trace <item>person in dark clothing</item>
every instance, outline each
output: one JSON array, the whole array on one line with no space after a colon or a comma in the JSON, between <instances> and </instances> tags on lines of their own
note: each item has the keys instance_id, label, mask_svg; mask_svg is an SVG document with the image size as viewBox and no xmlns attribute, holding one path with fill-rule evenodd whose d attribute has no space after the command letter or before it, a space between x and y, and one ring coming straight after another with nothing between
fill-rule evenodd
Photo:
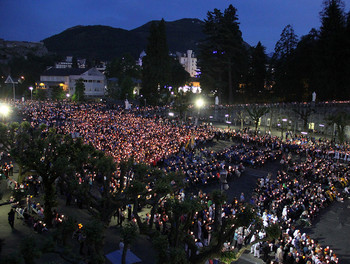
<instances>
[{"instance_id":1,"label":"person in dark clothing","mask_svg":"<svg viewBox=\"0 0 350 264\"><path fill-rule=\"evenodd\" d=\"M8 214L8 221L12 229L14 229L14 228L15 212L12 208Z\"/></svg>"},{"instance_id":2,"label":"person in dark clothing","mask_svg":"<svg viewBox=\"0 0 350 264\"><path fill-rule=\"evenodd\" d=\"M286 257L285 262L287 264L293 264L294 262L294 258L291 252L290 251Z\"/></svg>"},{"instance_id":3,"label":"person in dark clothing","mask_svg":"<svg viewBox=\"0 0 350 264\"><path fill-rule=\"evenodd\" d=\"M66 206L70 206L71 204L72 196L70 192L69 191L66 195Z\"/></svg>"},{"instance_id":4,"label":"person in dark clothing","mask_svg":"<svg viewBox=\"0 0 350 264\"><path fill-rule=\"evenodd\" d=\"M131 205L128 205L128 221L131 221L132 217L132 209Z\"/></svg>"},{"instance_id":5,"label":"person in dark clothing","mask_svg":"<svg viewBox=\"0 0 350 264\"><path fill-rule=\"evenodd\" d=\"M262 258L265 263L268 263L269 261L269 253L270 247L269 249L269 244L265 241L262 245L262 251L263 255Z\"/></svg>"},{"instance_id":6,"label":"person in dark clothing","mask_svg":"<svg viewBox=\"0 0 350 264\"><path fill-rule=\"evenodd\" d=\"M155 226L157 231L160 231L160 223L159 216L156 216L155 221Z\"/></svg>"}]
</instances>

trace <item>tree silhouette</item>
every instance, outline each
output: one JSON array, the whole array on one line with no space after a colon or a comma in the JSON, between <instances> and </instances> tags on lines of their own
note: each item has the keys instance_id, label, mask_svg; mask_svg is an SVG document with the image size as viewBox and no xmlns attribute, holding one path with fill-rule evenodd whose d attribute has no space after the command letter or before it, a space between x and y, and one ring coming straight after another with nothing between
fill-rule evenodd
<instances>
[{"instance_id":1,"label":"tree silhouette","mask_svg":"<svg viewBox=\"0 0 350 264\"><path fill-rule=\"evenodd\" d=\"M261 117L268 113L270 110L269 108L265 107L250 106L245 108L253 122L254 122L255 130L255 134L257 134L258 127L259 123Z\"/></svg>"},{"instance_id":2,"label":"tree silhouette","mask_svg":"<svg viewBox=\"0 0 350 264\"><path fill-rule=\"evenodd\" d=\"M170 76L170 60L169 53L166 36L166 31L164 18L157 24L154 22L151 24L150 33L146 50L146 56L143 57L142 82L143 86L143 94L149 103L155 104L159 98L160 93L169 85Z\"/></svg>"},{"instance_id":3,"label":"tree silhouette","mask_svg":"<svg viewBox=\"0 0 350 264\"><path fill-rule=\"evenodd\" d=\"M272 59L275 66L275 75L274 73L275 82L274 91L284 100L291 100L286 96L292 92L295 85L295 78L293 68L292 69L294 56L293 55L295 50L297 46L298 40L293 28L291 25L287 25L283 30L279 39L275 46L275 51Z\"/></svg>"},{"instance_id":4,"label":"tree silhouette","mask_svg":"<svg viewBox=\"0 0 350 264\"><path fill-rule=\"evenodd\" d=\"M77 101L79 102L84 101L85 93L85 86L84 81L81 77L80 79L76 80L75 85L75 92L72 98L72 100Z\"/></svg>"},{"instance_id":5,"label":"tree silhouette","mask_svg":"<svg viewBox=\"0 0 350 264\"><path fill-rule=\"evenodd\" d=\"M327 100L331 99L336 100L350 99L350 94L349 89L346 88L349 83L346 83L346 71L349 58L349 53L346 52L348 48L345 35L346 29L346 21L344 11L343 2L339 0L328 0L324 2L324 7L320 14L321 16L321 24L320 33L318 66L317 75L317 93L322 100Z\"/></svg>"},{"instance_id":6,"label":"tree silhouette","mask_svg":"<svg viewBox=\"0 0 350 264\"><path fill-rule=\"evenodd\" d=\"M303 128L305 131L308 127L307 128L309 118L311 114L315 112L315 109L309 106L308 107L304 107L294 108L293 111L298 115L301 120L302 118L303 124Z\"/></svg>"},{"instance_id":7,"label":"tree silhouette","mask_svg":"<svg viewBox=\"0 0 350 264\"><path fill-rule=\"evenodd\" d=\"M338 139L340 143L344 143L346 137L345 134L345 127L349 125L350 123L350 115L347 113L343 111L340 111L327 117L327 123L332 126L335 125L337 130L338 135Z\"/></svg>"},{"instance_id":8,"label":"tree silhouette","mask_svg":"<svg viewBox=\"0 0 350 264\"><path fill-rule=\"evenodd\" d=\"M216 90L217 95L229 103L233 103L234 97L238 89L238 85L242 80L242 75L247 65L247 52L243 44L242 34L239 28L237 9L230 4L229 7L222 12L216 8L213 12L208 12L204 27L204 33L208 36L202 44L200 48L199 65L201 72L201 82L206 90Z\"/></svg>"},{"instance_id":9,"label":"tree silhouette","mask_svg":"<svg viewBox=\"0 0 350 264\"><path fill-rule=\"evenodd\" d=\"M257 100L261 99L261 95L262 96L265 89L265 84L267 75L266 70L266 66L267 60L265 52L265 47L261 44L260 40L257 45L251 49L251 53L250 68L248 76L248 88L249 94L253 100Z\"/></svg>"}]
</instances>

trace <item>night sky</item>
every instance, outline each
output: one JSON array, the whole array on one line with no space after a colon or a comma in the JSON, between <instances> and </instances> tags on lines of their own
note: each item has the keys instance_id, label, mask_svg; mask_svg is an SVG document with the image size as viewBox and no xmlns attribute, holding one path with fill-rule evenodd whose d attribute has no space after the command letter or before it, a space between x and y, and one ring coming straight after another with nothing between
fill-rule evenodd
<instances>
[{"instance_id":1,"label":"night sky","mask_svg":"<svg viewBox=\"0 0 350 264\"><path fill-rule=\"evenodd\" d=\"M213 11L215 7L222 11L231 4L238 9L238 16L241 30L243 34L243 39L251 45L256 45L259 40L266 47L268 53L273 51L275 44L278 40L283 29L286 25L291 24L298 36L306 35L312 27L319 28L320 24L320 18L319 13L322 9L322 0L200 0L0 0L0 37L6 40L39 41L61 32L70 27L78 25L104 25L128 29L132 29L140 26L149 21L163 18L167 21L172 21L183 18L194 18L205 19L208 11ZM344 0L345 6L345 11L349 11L350 0Z\"/></svg>"}]
</instances>

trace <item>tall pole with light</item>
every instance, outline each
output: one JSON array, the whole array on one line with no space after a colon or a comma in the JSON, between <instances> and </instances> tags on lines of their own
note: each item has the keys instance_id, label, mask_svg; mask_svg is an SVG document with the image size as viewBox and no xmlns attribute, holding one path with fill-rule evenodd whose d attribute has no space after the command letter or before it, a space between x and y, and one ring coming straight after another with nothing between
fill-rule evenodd
<instances>
[{"instance_id":1,"label":"tall pole with light","mask_svg":"<svg viewBox=\"0 0 350 264\"><path fill-rule=\"evenodd\" d=\"M29 87L29 89L31 92L31 99L32 101L32 97L33 87L31 87L33 86Z\"/></svg>"},{"instance_id":2,"label":"tall pole with light","mask_svg":"<svg viewBox=\"0 0 350 264\"><path fill-rule=\"evenodd\" d=\"M284 125L284 123L286 123L288 121L285 117L283 120L282 118L281 131L281 139L283 140Z\"/></svg>"},{"instance_id":3,"label":"tall pole with light","mask_svg":"<svg viewBox=\"0 0 350 264\"><path fill-rule=\"evenodd\" d=\"M9 75L5 81L6 84L12 84L13 88L13 92L14 104L15 102L15 86L16 82L14 82L10 75Z\"/></svg>"},{"instance_id":4,"label":"tall pole with light","mask_svg":"<svg viewBox=\"0 0 350 264\"><path fill-rule=\"evenodd\" d=\"M196 123L195 121L196 125L197 125L200 115L200 110L204 105L204 100L202 98L198 98L196 101L196 104L195 102L197 109L198 107L198 115L196 119Z\"/></svg>"},{"instance_id":5,"label":"tall pole with light","mask_svg":"<svg viewBox=\"0 0 350 264\"><path fill-rule=\"evenodd\" d=\"M15 83L13 82L12 81L13 89L14 103L16 102L15 99Z\"/></svg>"}]
</instances>

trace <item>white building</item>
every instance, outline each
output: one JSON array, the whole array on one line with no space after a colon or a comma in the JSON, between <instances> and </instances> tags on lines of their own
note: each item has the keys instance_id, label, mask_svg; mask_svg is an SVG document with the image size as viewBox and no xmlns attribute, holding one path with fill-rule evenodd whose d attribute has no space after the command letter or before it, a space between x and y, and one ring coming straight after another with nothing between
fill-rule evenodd
<instances>
[{"instance_id":1,"label":"white building","mask_svg":"<svg viewBox=\"0 0 350 264\"><path fill-rule=\"evenodd\" d=\"M183 54L178 54L178 59L180 63L190 75L192 77L196 77L197 75L197 59L198 58L194 57L194 54L192 50L187 50L187 53Z\"/></svg>"},{"instance_id":2,"label":"white building","mask_svg":"<svg viewBox=\"0 0 350 264\"><path fill-rule=\"evenodd\" d=\"M55 63L55 68L61 68L59 69L66 68L72 68L73 62L73 57L71 56L66 56L66 57L65 61Z\"/></svg>"},{"instance_id":3,"label":"white building","mask_svg":"<svg viewBox=\"0 0 350 264\"><path fill-rule=\"evenodd\" d=\"M40 78L40 82L37 88L43 89L47 89L49 94L50 94L53 87L61 86L65 92L72 96L75 92L75 84L77 80L82 79L84 83L85 87L85 97L101 97L105 95L106 79L104 75L99 71L95 68L85 69L63 68L49 68L41 74Z\"/></svg>"}]
</instances>

